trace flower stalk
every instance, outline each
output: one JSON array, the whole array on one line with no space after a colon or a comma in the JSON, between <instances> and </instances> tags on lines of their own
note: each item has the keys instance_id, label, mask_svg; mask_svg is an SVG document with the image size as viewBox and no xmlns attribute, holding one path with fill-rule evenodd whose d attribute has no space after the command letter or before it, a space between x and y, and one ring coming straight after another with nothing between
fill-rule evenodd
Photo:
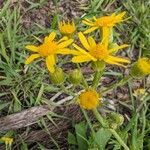
<instances>
[{"instance_id":1,"label":"flower stalk","mask_svg":"<svg viewBox=\"0 0 150 150\"><path fill-rule=\"evenodd\" d=\"M125 150L131 150L129 148L124 142L118 134L114 129L109 129L109 130L112 134L117 140L120 144L121 146L122 144L122 148L123 146Z\"/></svg>"},{"instance_id":2,"label":"flower stalk","mask_svg":"<svg viewBox=\"0 0 150 150\"><path fill-rule=\"evenodd\" d=\"M120 144L123 148L124 147L125 150L129 150L128 146L127 146L121 138L114 129L112 129L108 128L108 125L106 121L105 123L105 121L96 108L94 109L93 110L93 114L94 114L96 118L102 126L102 127L106 128L110 129L109 130L112 134L117 140Z\"/></svg>"},{"instance_id":3,"label":"flower stalk","mask_svg":"<svg viewBox=\"0 0 150 150\"><path fill-rule=\"evenodd\" d=\"M93 81L92 86L93 89L96 89L98 87L99 81L102 75L103 75L103 71L96 71Z\"/></svg>"},{"instance_id":4,"label":"flower stalk","mask_svg":"<svg viewBox=\"0 0 150 150\"><path fill-rule=\"evenodd\" d=\"M95 108L92 110L94 115L99 122L102 126L102 127L107 128L108 126L108 125L98 111L97 108Z\"/></svg>"}]
</instances>

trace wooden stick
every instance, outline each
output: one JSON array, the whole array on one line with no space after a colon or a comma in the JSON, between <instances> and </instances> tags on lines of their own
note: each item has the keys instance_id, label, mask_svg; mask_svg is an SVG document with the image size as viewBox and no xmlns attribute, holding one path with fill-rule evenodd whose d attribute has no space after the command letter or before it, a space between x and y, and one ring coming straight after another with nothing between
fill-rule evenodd
<instances>
[{"instance_id":1,"label":"wooden stick","mask_svg":"<svg viewBox=\"0 0 150 150\"><path fill-rule=\"evenodd\" d=\"M5 117L0 118L0 131L4 131L9 130L17 129L28 126L35 123L39 118L45 115L49 112L52 111L53 108L50 108L46 105L42 105L40 106L36 106L25 110L14 114L9 115Z\"/></svg>"}]
</instances>

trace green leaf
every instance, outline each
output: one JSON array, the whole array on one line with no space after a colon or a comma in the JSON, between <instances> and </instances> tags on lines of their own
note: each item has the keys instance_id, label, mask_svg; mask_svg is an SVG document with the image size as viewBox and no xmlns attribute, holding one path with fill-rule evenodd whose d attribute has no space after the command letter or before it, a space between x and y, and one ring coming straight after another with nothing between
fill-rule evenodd
<instances>
[{"instance_id":1,"label":"green leaf","mask_svg":"<svg viewBox=\"0 0 150 150\"><path fill-rule=\"evenodd\" d=\"M72 144L77 145L76 137L70 132L68 132L68 136L67 140L69 144Z\"/></svg>"},{"instance_id":2,"label":"green leaf","mask_svg":"<svg viewBox=\"0 0 150 150\"><path fill-rule=\"evenodd\" d=\"M7 103L0 103L0 110L1 110L8 106L10 103L9 102Z\"/></svg>"},{"instance_id":3,"label":"green leaf","mask_svg":"<svg viewBox=\"0 0 150 150\"><path fill-rule=\"evenodd\" d=\"M111 136L111 134L109 130L107 129L102 128L100 129L99 129L95 136L95 142L99 147L100 150L104 150L107 143Z\"/></svg>"},{"instance_id":4,"label":"green leaf","mask_svg":"<svg viewBox=\"0 0 150 150\"><path fill-rule=\"evenodd\" d=\"M77 140L78 146L78 150L87 150L88 148L88 143L86 135L86 126L84 122L82 122L80 123L75 125L75 128Z\"/></svg>"},{"instance_id":5,"label":"green leaf","mask_svg":"<svg viewBox=\"0 0 150 150\"><path fill-rule=\"evenodd\" d=\"M40 89L36 100L35 105L40 104L42 95L43 95L44 89L44 85L42 84Z\"/></svg>"},{"instance_id":6,"label":"green leaf","mask_svg":"<svg viewBox=\"0 0 150 150\"><path fill-rule=\"evenodd\" d=\"M58 16L59 15L55 14L52 21L51 26L52 29L55 29L57 25L58 20Z\"/></svg>"}]
</instances>

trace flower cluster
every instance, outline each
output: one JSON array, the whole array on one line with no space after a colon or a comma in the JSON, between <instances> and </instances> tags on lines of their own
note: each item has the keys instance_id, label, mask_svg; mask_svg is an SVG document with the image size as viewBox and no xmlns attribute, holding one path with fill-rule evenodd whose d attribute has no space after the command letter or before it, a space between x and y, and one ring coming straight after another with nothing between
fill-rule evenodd
<instances>
[{"instance_id":1,"label":"flower cluster","mask_svg":"<svg viewBox=\"0 0 150 150\"><path fill-rule=\"evenodd\" d=\"M57 41L55 40L56 34L56 32L52 32L47 36L44 39L44 43L38 46L31 45L27 45L26 48L33 52L35 52L26 60L25 64L29 64L30 63L35 59L40 57L45 58L46 62L46 65L49 71L52 73L55 71L56 59L56 55L59 54L71 54L75 56L72 58L72 62L77 63L92 61L96 62L97 61L103 61L109 64L113 64L121 66L124 66L123 63L127 63L126 64L130 63L130 61L126 59L118 57L113 56L114 52L116 53L118 50L129 46L126 44L109 48L109 43L110 29L118 23L123 21L122 17L123 17L125 13L124 12L118 15L112 14L111 16L107 16L96 19L94 16L94 22L91 21L87 19L83 20L83 23L92 27L84 32L79 32L78 35L80 41L83 46L83 48L82 48L73 42L73 39L69 39L70 35L72 35L76 30L76 28L74 22L65 22L63 21L58 24L58 27L60 31L64 37ZM83 33L88 33L98 28L102 28L103 33L101 42L96 43L93 37L89 36L87 39ZM73 49L67 47L72 44L72 45L75 48Z\"/></svg>"},{"instance_id":2,"label":"flower cluster","mask_svg":"<svg viewBox=\"0 0 150 150\"><path fill-rule=\"evenodd\" d=\"M115 55L119 50L127 47L130 45L126 44L118 45L112 41L111 37L113 37L113 28L119 23L124 21L123 17L125 16L125 12L116 15L115 13L109 16L105 16L97 18L95 16L91 19L85 19L81 22L86 26L90 26L91 27L82 32L81 31L77 32L77 28L72 20L67 22L63 21L58 24L58 28L62 36L58 40L58 35L53 30L49 35L45 37L43 43L37 46L33 45L27 45L26 48L34 53L26 59L25 64L29 64L34 60L40 57L45 59L47 67L50 73L50 76L53 81L51 82L59 85L64 81L64 77L63 70L57 67L57 55L72 55L71 62L76 63L81 63L90 62L93 66L97 66L101 71L105 69L106 64L117 65L117 66L126 67L131 63L129 59L116 56ZM99 102L99 94L94 90L89 90L89 86L78 98L78 103L79 101L80 106L86 109L92 109L98 106ZM150 74L150 62L148 58L140 58L131 69L130 74L134 77L138 76L139 77ZM76 69L71 75L70 79L73 84L78 84L82 79L82 73ZM92 32L98 29L101 39L98 39L93 36L85 35ZM80 44L76 41L76 31L79 38Z\"/></svg>"}]
</instances>

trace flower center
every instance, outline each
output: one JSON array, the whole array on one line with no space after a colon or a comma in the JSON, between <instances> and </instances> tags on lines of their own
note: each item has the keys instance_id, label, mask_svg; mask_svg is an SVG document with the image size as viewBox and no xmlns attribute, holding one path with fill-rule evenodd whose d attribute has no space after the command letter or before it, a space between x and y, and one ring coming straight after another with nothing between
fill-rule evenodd
<instances>
[{"instance_id":1,"label":"flower center","mask_svg":"<svg viewBox=\"0 0 150 150\"><path fill-rule=\"evenodd\" d=\"M71 34L75 31L75 27L69 24L67 25L61 26L60 29L61 32L67 34Z\"/></svg>"},{"instance_id":2,"label":"flower center","mask_svg":"<svg viewBox=\"0 0 150 150\"><path fill-rule=\"evenodd\" d=\"M140 68L143 73L148 74L150 73L150 60L146 58L142 58L144 59L139 60L138 64L137 62L139 68Z\"/></svg>"},{"instance_id":3,"label":"flower center","mask_svg":"<svg viewBox=\"0 0 150 150\"><path fill-rule=\"evenodd\" d=\"M99 44L97 45L90 50L90 54L94 57L100 60L102 60L106 59L109 54L108 51L104 46L105 45Z\"/></svg>"},{"instance_id":4,"label":"flower center","mask_svg":"<svg viewBox=\"0 0 150 150\"><path fill-rule=\"evenodd\" d=\"M88 89L88 90L85 91L80 94L79 99L79 104L82 108L86 109L90 109L89 110L94 108L98 106L99 102L99 95L96 91Z\"/></svg>"},{"instance_id":5,"label":"flower center","mask_svg":"<svg viewBox=\"0 0 150 150\"><path fill-rule=\"evenodd\" d=\"M39 46L39 53L42 57L46 57L46 56L55 54L55 53L57 49L57 45L55 41L49 41L49 43L43 43L43 44Z\"/></svg>"}]
</instances>

